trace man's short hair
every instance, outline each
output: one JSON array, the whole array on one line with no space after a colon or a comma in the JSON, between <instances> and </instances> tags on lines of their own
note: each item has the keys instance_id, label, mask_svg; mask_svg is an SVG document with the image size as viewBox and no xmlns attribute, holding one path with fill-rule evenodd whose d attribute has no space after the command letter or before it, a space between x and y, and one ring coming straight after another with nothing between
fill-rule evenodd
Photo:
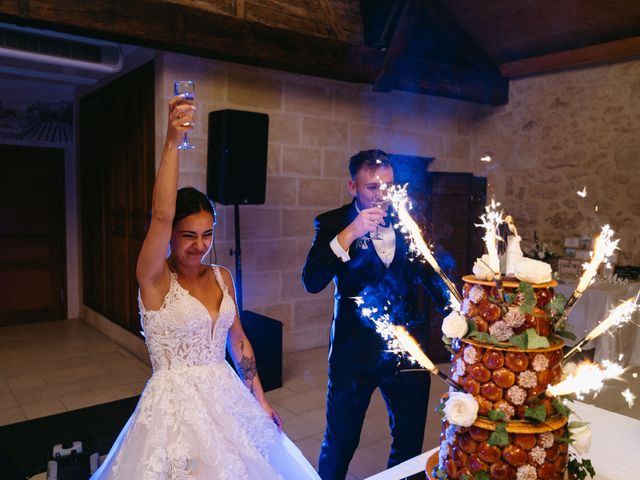
<instances>
[{"instance_id":1,"label":"man's short hair","mask_svg":"<svg viewBox=\"0 0 640 480\"><path fill-rule=\"evenodd\" d=\"M390 167L391 165L388 153L378 149L372 149L370 150L363 150L352 156L349 163L349 169L352 180L355 180L357 173L362 169L374 170L380 167Z\"/></svg>"}]
</instances>

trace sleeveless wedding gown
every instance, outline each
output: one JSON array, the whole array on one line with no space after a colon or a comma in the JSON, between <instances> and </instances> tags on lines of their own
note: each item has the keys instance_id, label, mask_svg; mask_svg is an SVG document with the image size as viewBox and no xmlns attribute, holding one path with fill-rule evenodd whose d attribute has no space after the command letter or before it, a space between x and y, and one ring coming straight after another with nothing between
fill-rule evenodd
<instances>
[{"instance_id":1,"label":"sleeveless wedding gown","mask_svg":"<svg viewBox=\"0 0 640 480\"><path fill-rule=\"evenodd\" d=\"M274 424L225 359L227 333L233 322L236 312L235 304L225 285L218 266L212 268L224 294L217 317L213 319L205 306L178 283L177 275L172 272L170 287L161 308L156 311L146 310L139 296L139 303L146 341L154 371L134 412L121 432L104 462L91 479L96 480L188 480L289 479L293 480L320 479L315 471L297 448Z\"/></svg>"}]
</instances>

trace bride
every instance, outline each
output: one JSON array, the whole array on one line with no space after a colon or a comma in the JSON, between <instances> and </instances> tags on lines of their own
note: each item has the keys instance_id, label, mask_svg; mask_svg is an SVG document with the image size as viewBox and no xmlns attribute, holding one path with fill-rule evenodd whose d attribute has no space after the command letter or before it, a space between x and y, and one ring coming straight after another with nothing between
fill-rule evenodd
<instances>
[{"instance_id":1,"label":"bride","mask_svg":"<svg viewBox=\"0 0 640 480\"><path fill-rule=\"evenodd\" d=\"M153 191L153 208L150 226L138 259L136 274L139 285L139 304L146 343L153 367L153 374L142 393L138 405L117 439L107 457L91 479L153 480L270 479L319 479L313 468L281 430L280 418L265 397L257 372L254 353L240 323L235 302L235 291L230 273L222 267L200 264L212 244L215 211L206 196L193 188L177 189L179 165L177 147L186 131L191 129L195 107L179 96L169 102L169 118L164 148ZM229 349L242 381L225 360L225 344ZM167 246L171 253L166 258Z\"/></svg>"}]
</instances>

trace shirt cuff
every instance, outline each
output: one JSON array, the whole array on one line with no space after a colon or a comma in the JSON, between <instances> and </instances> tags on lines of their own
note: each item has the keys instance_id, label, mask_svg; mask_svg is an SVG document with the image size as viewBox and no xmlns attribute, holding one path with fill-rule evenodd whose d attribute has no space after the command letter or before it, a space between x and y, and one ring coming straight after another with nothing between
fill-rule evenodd
<instances>
[{"instance_id":1,"label":"shirt cuff","mask_svg":"<svg viewBox=\"0 0 640 480\"><path fill-rule=\"evenodd\" d=\"M337 234L330 243L330 246L335 255L340 258L343 262L346 262L350 260L350 256L349 256L348 252L345 251L339 243L338 241Z\"/></svg>"}]
</instances>

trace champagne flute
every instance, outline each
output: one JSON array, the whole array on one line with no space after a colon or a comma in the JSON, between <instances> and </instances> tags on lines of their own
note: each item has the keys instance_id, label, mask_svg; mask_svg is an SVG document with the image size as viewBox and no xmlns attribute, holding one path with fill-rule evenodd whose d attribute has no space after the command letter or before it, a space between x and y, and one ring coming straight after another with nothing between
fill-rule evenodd
<instances>
[{"instance_id":1,"label":"champagne flute","mask_svg":"<svg viewBox=\"0 0 640 480\"><path fill-rule=\"evenodd\" d=\"M174 84L174 95L184 95L184 101L188 103L192 104L194 99L195 93L195 86L193 81L176 81ZM196 147L190 143L188 138L188 134L187 132L184 133L183 142L176 148L181 149L193 149Z\"/></svg>"},{"instance_id":2,"label":"champagne flute","mask_svg":"<svg viewBox=\"0 0 640 480\"><path fill-rule=\"evenodd\" d=\"M380 198L373 200L372 202L372 206L382 209L382 210L385 215L389 206L388 202ZM376 228L374 233L369 237L373 240L382 240L382 237L379 232L379 224L376 224Z\"/></svg>"}]
</instances>

